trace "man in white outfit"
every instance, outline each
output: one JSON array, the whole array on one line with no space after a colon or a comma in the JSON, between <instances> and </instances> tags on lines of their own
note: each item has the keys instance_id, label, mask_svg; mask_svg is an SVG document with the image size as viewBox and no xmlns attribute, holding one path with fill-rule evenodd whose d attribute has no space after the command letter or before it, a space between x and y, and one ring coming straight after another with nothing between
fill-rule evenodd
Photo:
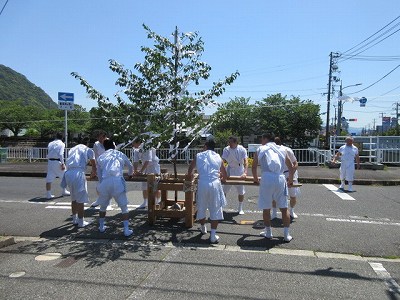
<instances>
[{"instance_id":1,"label":"man in white outfit","mask_svg":"<svg viewBox=\"0 0 400 300\"><path fill-rule=\"evenodd\" d=\"M99 157L99 156L105 152L105 149L103 144L104 142L107 138L106 132L102 130L99 130L97 133L97 141L94 143L93 148L95 159L97 165L97 161ZM98 200L97 198L96 201L91 204L91 207L96 207L99 205Z\"/></svg>"},{"instance_id":2,"label":"man in white outfit","mask_svg":"<svg viewBox=\"0 0 400 300\"><path fill-rule=\"evenodd\" d=\"M211 223L210 243L219 243L219 237L216 232L219 220L223 220L223 208L226 204L226 201L221 182L226 180L227 174L220 155L214 152L215 146L215 142L212 140L207 140L204 146L204 151L197 154L195 158L191 163L188 169L187 175L192 178L194 169L197 168L199 176L196 198L197 210L197 218L201 225L201 230L202 234L207 234L206 219L206 211L209 210Z\"/></svg>"},{"instance_id":3,"label":"man in white outfit","mask_svg":"<svg viewBox=\"0 0 400 300\"><path fill-rule=\"evenodd\" d=\"M254 155L252 169L254 182L260 183L260 187L258 204L259 208L263 210L263 217L265 228L265 230L259 234L266 238L270 239L273 237L272 233L270 212L272 205L272 201L275 200L282 213L282 218L284 229L284 242L290 242L292 238L289 233L290 219L289 213L287 208L288 204L287 198L288 194L288 186L290 187L293 183L294 168L285 150L281 148L278 148L274 142L274 135L271 133L267 133L262 135L262 146L259 147ZM289 176L287 181L283 172L285 163L289 171ZM259 163L262 171L261 182L258 177L257 168Z\"/></svg>"},{"instance_id":4,"label":"man in white outfit","mask_svg":"<svg viewBox=\"0 0 400 300\"><path fill-rule=\"evenodd\" d=\"M105 221L106 211L112 197L114 198L121 210L124 229L124 236L129 237L133 232L129 227L129 220L128 201L126 193L126 183L123 176L124 166L128 166L128 175L133 176L133 165L127 156L123 153L115 149L115 143L111 140L108 139L104 141L105 152L99 157L97 164L98 164L98 176L101 180L98 188L99 196L98 200L100 205L99 218L99 230L102 234L106 230Z\"/></svg>"},{"instance_id":5,"label":"man in white outfit","mask_svg":"<svg viewBox=\"0 0 400 300\"><path fill-rule=\"evenodd\" d=\"M96 177L96 167L93 150L82 144L78 144L78 145L70 149L68 153L68 157L66 161L67 170L64 174L61 186L64 188L69 187L71 192L71 199L72 221L74 225L78 225L78 227L83 227L89 224L88 222L84 221L84 204L89 202L87 187L86 172L86 167L89 161L92 167L91 176Z\"/></svg>"},{"instance_id":6,"label":"man in white outfit","mask_svg":"<svg viewBox=\"0 0 400 300\"><path fill-rule=\"evenodd\" d=\"M274 141L277 146L283 148L287 153L295 171L294 174L293 180L293 184L298 184L298 162L296 157L294 154L293 150L289 147L282 145L282 141L279 137L275 137ZM298 187L289 187L288 190L290 201L290 208L289 213L291 218L295 219L299 217L297 215L294 211L294 206L295 206L297 202L297 198L300 194L300 188ZM274 200L272 210L271 219L277 218L277 214L276 203ZM284 173L286 177L287 180L289 172L285 164L285 168Z\"/></svg>"},{"instance_id":7,"label":"man in white outfit","mask_svg":"<svg viewBox=\"0 0 400 300\"><path fill-rule=\"evenodd\" d=\"M239 145L237 137L231 136L228 140L228 146L223 149L222 158L225 163L227 163L227 167L226 169L228 176L239 176L244 179L246 178L247 174L248 163L247 158L248 158L247 151L243 146ZM243 208L243 204L245 191L244 185L235 185L238 195L238 199L239 203L238 211L239 215L244 214ZM225 195L225 197L230 190L232 185L224 185L223 188Z\"/></svg>"},{"instance_id":8,"label":"man in white outfit","mask_svg":"<svg viewBox=\"0 0 400 300\"><path fill-rule=\"evenodd\" d=\"M62 136L61 132L56 134L56 139L48 144L48 152L47 157L48 161L46 181L46 198L49 199L56 197L51 193L51 185L55 178L63 178L64 173L66 168L64 162L64 157L65 145L62 141ZM71 194L66 189L62 189L62 196L68 196Z\"/></svg>"},{"instance_id":9,"label":"man in white outfit","mask_svg":"<svg viewBox=\"0 0 400 300\"><path fill-rule=\"evenodd\" d=\"M161 172L160 168L159 159L156 154L156 148L151 148L147 150L143 151L141 147L142 143L142 139L135 139L132 144L133 148L134 148L133 157L134 174L160 174ZM138 208L140 209L144 209L148 207L148 199L147 182L142 182L142 186L143 202ZM161 192L157 190L156 195L156 204L159 204L161 200ZM139 166L140 160L143 164L139 170Z\"/></svg>"},{"instance_id":10,"label":"man in white outfit","mask_svg":"<svg viewBox=\"0 0 400 300\"><path fill-rule=\"evenodd\" d=\"M357 165L357 169L360 169L360 161L359 152L357 147L353 145L353 138L349 135L345 140L345 145L341 146L336 154L332 159L333 164L339 157L341 158L340 175L341 184L339 189L344 189L346 179L348 182L348 191L351 192L353 191L353 185L355 169L355 165L354 162L356 161Z\"/></svg>"}]
</instances>

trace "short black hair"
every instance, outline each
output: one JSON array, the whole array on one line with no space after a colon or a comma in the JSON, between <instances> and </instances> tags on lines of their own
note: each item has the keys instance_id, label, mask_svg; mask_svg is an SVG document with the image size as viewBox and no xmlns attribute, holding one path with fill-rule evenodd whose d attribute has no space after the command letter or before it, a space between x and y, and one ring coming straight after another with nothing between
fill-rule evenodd
<instances>
[{"instance_id":1,"label":"short black hair","mask_svg":"<svg viewBox=\"0 0 400 300\"><path fill-rule=\"evenodd\" d=\"M62 133L58 132L56 134L56 138L61 140L63 136Z\"/></svg>"},{"instance_id":2,"label":"short black hair","mask_svg":"<svg viewBox=\"0 0 400 300\"><path fill-rule=\"evenodd\" d=\"M267 141L270 142L274 141L275 137L275 134L271 131L269 132L267 132L262 135L262 138L269 140Z\"/></svg>"},{"instance_id":3,"label":"short black hair","mask_svg":"<svg viewBox=\"0 0 400 300\"><path fill-rule=\"evenodd\" d=\"M282 145L282 141L280 137L276 136L274 139L274 142L278 145Z\"/></svg>"},{"instance_id":4,"label":"short black hair","mask_svg":"<svg viewBox=\"0 0 400 300\"><path fill-rule=\"evenodd\" d=\"M105 139L103 145L106 151L110 149L115 149L115 145L114 141L110 139L106 139L106 141Z\"/></svg>"},{"instance_id":5,"label":"short black hair","mask_svg":"<svg viewBox=\"0 0 400 300\"><path fill-rule=\"evenodd\" d=\"M205 147L206 146L208 150L213 150L214 152L215 146L215 141L213 139L209 139L211 140L207 140L205 143Z\"/></svg>"},{"instance_id":6,"label":"short black hair","mask_svg":"<svg viewBox=\"0 0 400 300\"><path fill-rule=\"evenodd\" d=\"M230 136L228 139L228 141L232 141L234 143L238 143L238 138L235 136Z\"/></svg>"}]
</instances>

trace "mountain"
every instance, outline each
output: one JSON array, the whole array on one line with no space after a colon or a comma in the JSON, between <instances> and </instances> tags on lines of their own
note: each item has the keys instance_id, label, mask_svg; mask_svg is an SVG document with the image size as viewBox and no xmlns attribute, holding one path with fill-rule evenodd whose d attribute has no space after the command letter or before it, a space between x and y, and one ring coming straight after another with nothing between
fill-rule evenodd
<instances>
[{"instance_id":1,"label":"mountain","mask_svg":"<svg viewBox=\"0 0 400 300\"><path fill-rule=\"evenodd\" d=\"M28 80L25 76L4 65L0 64L0 100L6 100L11 101L15 100L22 99L26 105L32 105L39 106L45 108L58 108L58 105L52 100L50 96L39 87L34 84Z\"/></svg>"}]
</instances>

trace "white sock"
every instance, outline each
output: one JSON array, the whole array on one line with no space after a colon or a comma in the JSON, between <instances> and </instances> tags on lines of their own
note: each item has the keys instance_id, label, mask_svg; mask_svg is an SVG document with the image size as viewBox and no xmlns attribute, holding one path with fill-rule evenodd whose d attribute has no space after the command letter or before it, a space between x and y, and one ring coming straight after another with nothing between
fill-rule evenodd
<instances>
[{"instance_id":1,"label":"white sock","mask_svg":"<svg viewBox=\"0 0 400 300\"><path fill-rule=\"evenodd\" d=\"M99 226L100 228L104 228L105 222L105 218L99 218Z\"/></svg>"},{"instance_id":2,"label":"white sock","mask_svg":"<svg viewBox=\"0 0 400 300\"><path fill-rule=\"evenodd\" d=\"M270 236L272 233L272 229L269 225L269 227L266 226L264 229L264 231L266 234L266 235Z\"/></svg>"},{"instance_id":3,"label":"white sock","mask_svg":"<svg viewBox=\"0 0 400 300\"><path fill-rule=\"evenodd\" d=\"M159 204L161 202L161 198L156 198L156 204Z\"/></svg>"},{"instance_id":4,"label":"white sock","mask_svg":"<svg viewBox=\"0 0 400 300\"><path fill-rule=\"evenodd\" d=\"M78 218L77 214L73 214L72 216L72 220L73 224L78 224Z\"/></svg>"},{"instance_id":5,"label":"white sock","mask_svg":"<svg viewBox=\"0 0 400 300\"><path fill-rule=\"evenodd\" d=\"M284 227L284 235L285 237L289 236L289 227Z\"/></svg>"},{"instance_id":6,"label":"white sock","mask_svg":"<svg viewBox=\"0 0 400 300\"><path fill-rule=\"evenodd\" d=\"M239 202L239 211L243 210L243 202Z\"/></svg>"},{"instance_id":7,"label":"white sock","mask_svg":"<svg viewBox=\"0 0 400 300\"><path fill-rule=\"evenodd\" d=\"M277 216L277 208L272 208L272 216Z\"/></svg>"},{"instance_id":8,"label":"white sock","mask_svg":"<svg viewBox=\"0 0 400 300\"><path fill-rule=\"evenodd\" d=\"M129 220L124 220L123 222L124 230L129 230Z\"/></svg>"},{"instance_id":9,"label":"white sock","mask_svg":"<svg viewBox=\"0 0 400 300\"><path fill-rule=\"evenodd\" d=\"M211 233L209 234L211 234L211 238L215 238L216 234L216 229L211 229Z\"/></svg>"},{"instance_id":10,"label":"white sock","mask_svg":"<svg viewBox=\"0 0 400 300\"><path fill-rule=\"evenodd\" d=\"M146 207L148 204L148 199L146 198L144 198L143 202L145 205Z\"/></svg>"},{"instance_id":11,"label":"white sock","mask_svg":"<svg viewBox=\"0 0 400 300\"><path fill-rule=\"evenodd\" d=\"M293 214L294 210L294 208L292 206L290 209L290 214Z\"/></svg>"}]
</instances>

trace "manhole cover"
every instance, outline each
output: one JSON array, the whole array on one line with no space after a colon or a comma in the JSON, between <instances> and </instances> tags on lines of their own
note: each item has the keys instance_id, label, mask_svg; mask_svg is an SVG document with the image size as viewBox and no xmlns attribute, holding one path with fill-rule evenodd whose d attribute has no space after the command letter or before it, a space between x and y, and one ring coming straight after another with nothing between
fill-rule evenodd
<instances>
[{"instance_id":1,"label":"manhole cover","mask_svg":"<svg viewBox=\"0 0 400 300\"><path fill-rule=\"evenodd\" d=\"M47 253L35 257L35 260L38 261L48 261L55 260L61 257L62 254L60 253Z\"/></svg>"}]
</instances>

